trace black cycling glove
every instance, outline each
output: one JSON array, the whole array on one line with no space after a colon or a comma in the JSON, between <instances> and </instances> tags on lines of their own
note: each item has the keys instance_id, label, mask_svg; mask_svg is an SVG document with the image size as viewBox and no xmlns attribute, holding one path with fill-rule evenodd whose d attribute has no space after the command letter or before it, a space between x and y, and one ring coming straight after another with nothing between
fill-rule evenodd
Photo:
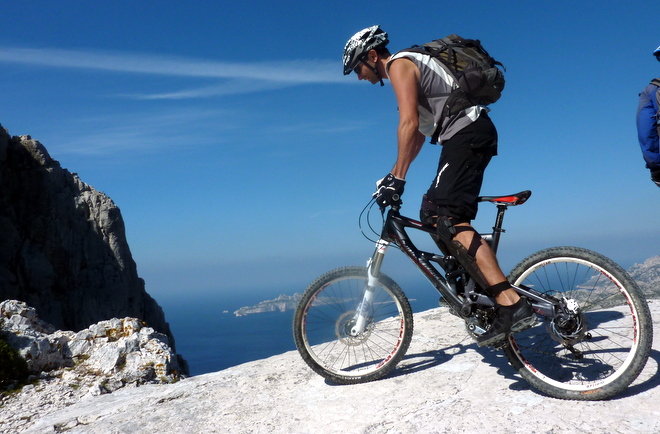
<instances>
[{"instance_id":1,"label":"black cycling glove","mask_svg":"<svg viewBox=\"0 0 660 434\"><path fill-rule=\"evenodd\" d=\"M405 180L396 177L390 173L385 177L376 182L377 190L373 195L376 199L377 204L382 208L394 205L402 205L401 196L404 192Z\"/></svg>"}]
</instances>

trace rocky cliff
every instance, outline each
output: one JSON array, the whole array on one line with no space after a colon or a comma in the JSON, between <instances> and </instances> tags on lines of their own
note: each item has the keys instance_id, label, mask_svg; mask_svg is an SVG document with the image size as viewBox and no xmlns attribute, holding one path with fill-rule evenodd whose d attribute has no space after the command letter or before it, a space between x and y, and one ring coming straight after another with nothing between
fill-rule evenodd
<instances>
[{"instance_id":1,"label":"rocky cliff","mask_svg":"<svg viewBox=\"0 0 660 434\"><path fill-rule=\"evenodd\" d=\"M627 270L631 276L639 285L647 299L656 299L660 298L660 256L654 256L639 264L635 264Z\"/></svg>"},{"instance_id":2,"label":"rocky cliff","mask_svg":"<svg viewBox=\"0 0 660 434\"><path fill-rule=\"evenodd\" d=\"M109 197L83 182L75 173L71 173L54 160L42 144L28 136L12 137L0 125L0 300L13 299L23 301L37 310L41 319L60 329L78 331L100 321L115 318L133 317L141 319L154 329L168 336L173 348L174 340L161 308L145 290L145 282L137 275L137 269L126 240L124 224L120 210Z\"/></svg>"}]
</instances>

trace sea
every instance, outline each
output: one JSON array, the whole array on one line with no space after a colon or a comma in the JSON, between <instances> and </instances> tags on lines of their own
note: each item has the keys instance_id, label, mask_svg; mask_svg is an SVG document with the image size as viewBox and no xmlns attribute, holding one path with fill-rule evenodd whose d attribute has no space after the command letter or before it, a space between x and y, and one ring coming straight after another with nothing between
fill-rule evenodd
<instances>
[{"instance_id":1,"label":"sea","mask_svg":"<svg viewBox=\"0 0 660 434\"><path fill-rule=\"evenodd\" d=\"M256 313L243 316L234 316L234 311L244 306L251 306L263 301L277 298L280 294L254 293L247 291L230 295L220 293L193 297L166 297L156 299L163 309L175 339L176 350L188 363L191 376L218 371L247 362L261 359L291 351L296 350L292 330L293 311ZM438 306L438 294L427 281L424 286L417 284L408 289L399 283L408 296L413 312L420 312Z\"/></svg>"}]
</instances>

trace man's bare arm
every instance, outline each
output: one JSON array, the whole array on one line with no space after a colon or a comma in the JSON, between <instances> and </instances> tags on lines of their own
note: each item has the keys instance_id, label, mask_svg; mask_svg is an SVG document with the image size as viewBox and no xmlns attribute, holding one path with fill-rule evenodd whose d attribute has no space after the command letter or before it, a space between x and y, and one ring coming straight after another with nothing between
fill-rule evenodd
<instances>
[{"instance_id":1,"label":"man's bare arm","mask_svg":"<svg viewBox=\"0 0 660 434\"><path fill-rule=\"evenodd\" d=\"M398 141L398 153L397 160L391 173L398 178L404 179L411 164L419 153L423 145L425 138L419 131L418 96L419 70L413 62L405 58L395 60L390 66L388 74L396 95L399 110Z\"/></svg>"}]
</instances>

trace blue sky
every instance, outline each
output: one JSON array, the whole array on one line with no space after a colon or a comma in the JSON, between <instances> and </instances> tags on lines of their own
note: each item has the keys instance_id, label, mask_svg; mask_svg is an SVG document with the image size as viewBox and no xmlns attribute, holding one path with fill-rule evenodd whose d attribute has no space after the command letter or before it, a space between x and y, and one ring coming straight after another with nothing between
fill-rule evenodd
<instances>
[{"instance_id":1,"label":"blue sky","mask_svg":"<svg viewBox=\"0 0 660 434\"><path fill-rule=\"evenodd\" d=\"M129 243L148 291L158 299L259 290L265 295L297 292L322 272L340 265L362 264L372 252L372 245L361 236L356 222L377 181L389 171L395 159L397 107L389 82L382 88L342 75L341 53L346 39L364 27L379 23L389 34L393 51L454 33L479 40L507 68L505 93L490 113L500 133L500 151L487 172L483 194L504 194L531 188L533 195L528 203L508 212L499 258L505 271L534 250L555 245L577 245L601 251L626 267L659 253L660 190L651 183L637 144L634 118L638 93L660 70L651 53L660 43L660 37L649 17L657 2L525 1L418 2L384 1L379 2L153 1L4 1L0 43L0 123L13 135L28 134L43 143L59 163L114 200L125 218ZM403 212L416 217L420 198L433 177L440 148L427 144L409 172ZM392 250L386 273L406 279L415 271ZM494 209L484 205L474 226L486 230L491 228Z\"/></svg>"}]
</instances>

